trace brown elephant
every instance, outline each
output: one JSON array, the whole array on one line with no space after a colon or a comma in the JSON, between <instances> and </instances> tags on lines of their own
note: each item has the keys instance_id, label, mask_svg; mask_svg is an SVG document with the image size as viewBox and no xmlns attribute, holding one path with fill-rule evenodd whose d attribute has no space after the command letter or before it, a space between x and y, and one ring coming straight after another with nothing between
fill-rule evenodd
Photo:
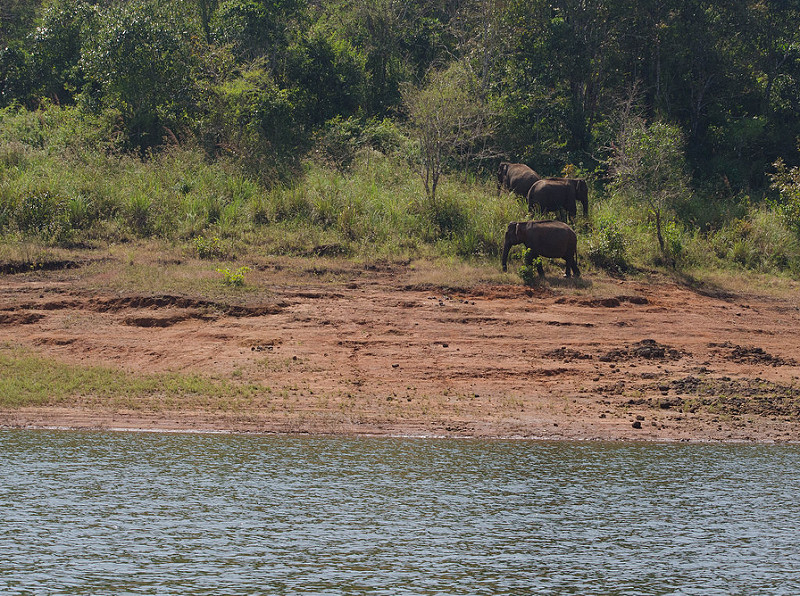
<instances>
[{"instance_id":1,"label":"brown elephant","mask_svg":"<svg viewBox=\"0 0 800 596\"><path fill-rule=\"evenodd\" d=\"M532 213L537 206L542 213L551 212L560 212L564 209L570 220L574 220L577 214L576 187L572 182L564 179L542 179L532 185L527 196L528 210Z\"/></svg>"},{"instance_id":2,"label":"brown elephant","mask_svg":"<svg viewBox=\"0 0 800 596\"><path fill-rule=\"evenodd\" d=\"M554 220L544 220L542 221L533 221L513 222L509 223L505 236L502 258L502 270L507 272L507 263L509 251L512 246L518 244L524 244L530 251L526 254L525 263L529 267L535 257L558 258L564 258L566 262L565 276L570 277L572 273L578 278L580 274L577 265L577 237L573 229L565 223ZM537 270L540 277L544 276L543 266L538 262Z\"/></svg>"},{"instance_id":3,"label":"brown elephant","mask_svg":"<svg viewBox=\"0 0 800 596\"><path fill-rule=\"evenodd\" d=\"M576 195L576 202L581 203L584 216L588 215L588 186L585 179L573 178L550 178L553 180L564 181L568 181L574 186Z\"/></svg>"},{"instance_id":4,"label":"brown elephant","mask_svg":"<svg viewBox=\"0 0 800 596\"><path fill-rule=\"evenodd\" d=\"M498 182L498 194L504 189L509 190L523 197L527 197L529 191L532 185L539 180L541 180L541 176L525 164L517 163L501 162L498 168L497 174Z\"/></svg>"}]
</instances>

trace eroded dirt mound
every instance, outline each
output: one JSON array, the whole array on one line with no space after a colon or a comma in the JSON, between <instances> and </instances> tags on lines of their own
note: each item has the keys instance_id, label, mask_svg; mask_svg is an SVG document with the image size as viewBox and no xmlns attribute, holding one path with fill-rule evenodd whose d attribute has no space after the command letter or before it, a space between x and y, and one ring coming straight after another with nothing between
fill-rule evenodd
<instances>
[{"instance_id":1,"label":"eroded dirt mound","mask_svg":"<svg viewBox=\"0 0 800 596\"><path fill-rule=\"evenodd\" d=\"M599 360L603 362L616 362L624 360L636 359L659 360L677 360L683 357L685 353L668 345L660 344L655 339L644 339L632 345L621 348L612 349L599 357Z\"/></svg>"},{"instance_id":2,"label":"eroded dirt mound","mask_svg":"<svg viewBox=\"0 0 800 596\"><path fill-rule=\"evenodd\" d=\"M37 271L58 271L68 269L75 269L81 266L80 262L73 260L49 260L45 261L22 261L4 262L0 263L0 274L8 275L12 275Z\"/></svg>"},{"instance_id":3,"label":"eroded dirt mound","mask_svg":"<svg viewBox=\"0 0 800 596\"><path fill-rule=\"evenodd\" d=\"M716 348L716 352L728 359L735 362L744 363L759 364L771 366L796 366L797 362L795 359L778 357L768 353L763 348L757 347L747 347L733 344L730 342L717 343L711 342L708 347Z\"/></svg>"}]
</instances>

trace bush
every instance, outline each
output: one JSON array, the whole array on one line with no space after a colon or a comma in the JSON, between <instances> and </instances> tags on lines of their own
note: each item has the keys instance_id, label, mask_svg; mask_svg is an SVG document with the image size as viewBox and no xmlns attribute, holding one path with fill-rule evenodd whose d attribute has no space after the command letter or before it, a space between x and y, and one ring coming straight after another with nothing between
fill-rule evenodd
<instances>
[{"instance_id":1,"label":"bush","mask_svg":"<svg viewBox=\"0 0 800 596\"><path fill-rule=\"evenodd\" d=\"M780 199L772 203L776 211L783 220L786 226L793 231L796 236L800 239L800 167L788 168L780 158L774 165L776 172L771 175L773 188L779 192Z\"/></svg>"},{"instance_id":2,"label":"bush","mask_svg":"<svg viewBox=\"0 0 800 596\"><path fill-rule=\"evenodd\" d=\"M62 198L45 191L25 196L17 205L13 217L14 222L19 231L26 235L37 236L47 241L58 237L67 225L67 221L65 205L66 202Z\"/></svg>"},{"instance_id":3,"label":"bush","mask_svg":"<svg viewBox=\"0 0 800 596\"><path fill-rule=\"evenodd\" d=\"M408 143L408 139L399 131L392 121L387 119L381 120L374 119L365 120L352 116L345 119L339 115L327 122L315 135L315 150L317 158L327 165L341 171L347 170L352 164L357 154L364 149L372 149L385 154L393 154Z\"/></svg>"},{"instance_id":4,"label":"bush","mask_svg":"<svg viewBox=\"0 0 800 596\"><path fill-rule=\"evenodd\" d=\"M200 259L214 259L223 257L223 252L220 241L218 237L206 238L202 236L198 236L193 243L195 249Z\"/></svg>"},{"instance_id":5,"label":"bush","mask_svg":"<svg viewBox=\"0 0 800 596\"><path fill-rule=\"evenodd\" d=\"M245 265L236 269L224 268L217 269L217 272L222 273L223 277L223 284L233 287L242 287L245 283L245 276L251 269Z\"/></svg>"},{"instance_id":6,"label":"bush","mask_svg":"<svg viewBox=\"0 0 800 596\"><path fill-rule=\"evenodd\" d=\"M784 220L773 210L763 207L751 209L746 218L734 220L716 232L709 235L708 241L711 248L719 259L726 260L746 269L765 271L776 270L794 270L800 267L800 241L786 225Z\"/></svg>"},{"instance_id":7,"label":"bush","mask_svg":"<svg viewBox=\"0 0 800 596\"><path fill-rule=\"evenodd\" d=\"M627 243L624 235L617 223L608 219L598 221L595 231L589 239L587 253L589 259L592 264L602 269L615 273L623 273L629 269L627 257Z\"/></svg>"},{"instance_id":8,"label":"bush","mask_svg":"<svg viewBox=\"0 0 800 596\"><path fill-rule=\"evenodd\" d=\"M195 57L192 51L191 40L178 12L160 7L157 2L136 0L110 6L99 19L101 25L93 38L93 42L82 55L81 62L88 82L86 101L99 100L102 105L117 109L124 119L125 128L133 147L142 150L161 144L163 137L187 124L187 114L194 111L195 85L191 77L195 70Z\"/></svg>"},{"instance_id":9,"label":"bush","mask_svg":"<svg viewBox=\"0 0 800 596\"><path fill-rule=\"evenodd\" d=\"M523 253L523 265L519 268L518 273L522 279L524 284L528 286L535 285L539 278L538 273L538 266L542 265L542 257L537 257L531 261L531 265L524 264L530 252L530 249L526 248Z\"/></svg>"}]
</instances>

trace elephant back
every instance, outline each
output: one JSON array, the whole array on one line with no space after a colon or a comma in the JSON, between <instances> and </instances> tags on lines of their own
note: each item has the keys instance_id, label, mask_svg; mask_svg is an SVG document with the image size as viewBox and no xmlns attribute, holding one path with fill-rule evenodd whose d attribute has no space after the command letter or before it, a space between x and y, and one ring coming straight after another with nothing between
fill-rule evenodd
<instances>
[{"instance_id":1,"label":"elephant back","mask_svg":"<svg viewBox=\"0 0 800 596\"><path fill-rule=\"evenodd\" d=\"M530 222L531 227L529 233L530 237L534 238L536 243L535 250L541 256L552 258L564 258L573 256L576 252L577 244L577 236L573 229L568 225L560 221L554 220L544 220L546 221Z\"/></svg>"},{"instance_id":2,"label":"elephant back","mask_svg":"<svg viewBox=\"0 0 800 596\"><path fill-rule=\"evenodd\" d=\"M534 207L538 206L542 212L556 212L563 209L573 217L576 212L576 193L574 184L568 180L562 179L543 179L535 183L531 188L528 195L528 199L529 209L532 211Z\"/></svg>"},{"instance_id":3,"label":"elephant back","mask_svg":"<svg viewBox=\"0 0 800 596\"><path fill-rule=\"evenodd\" d=\"M541 180L541 176L531 168L525 164L519 163L511 163L503 162L498 171L498 178L503 170L503 178L502 185L508 189L521 196L526 197L530 189L537 181Z\"/></svg>"}]
</instances>

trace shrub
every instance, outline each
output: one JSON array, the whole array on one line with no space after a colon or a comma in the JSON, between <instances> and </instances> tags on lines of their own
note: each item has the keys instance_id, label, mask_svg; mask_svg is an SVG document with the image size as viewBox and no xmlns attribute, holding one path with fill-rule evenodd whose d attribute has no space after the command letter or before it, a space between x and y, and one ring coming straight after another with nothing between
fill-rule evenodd
<instances>
[{"instance_id":1,"label":"shrub","mask_svg":"<svg viewBox=\"0 0 800 596\"><path fill-rule=\"evenodd\" d=\"M711 248L719 258L729 261L744 268L756 270L784 269L796 269L800 264L800 240L786 225L785 221L774 210L762 207L751 209L746 218L734 220L716 232L710 235L708 240Z\"/></svg>"},{"instance_id":2,"label":"shrub","mask_svg":"<svg viewBox=\"0 0 800 596\"><path fill-rule=\"evenodd\" d=\"M773 202L773 206L788 228L792 230L799 239L800 237L800 167L788 168L780 158L774 165L776 172L771 175L773 188L779 192L780 200Z\"/></svg>"},{"instance_id":3,"label":"shrub","mask_svg":"<svg viewBox=\"0 0 800 596\"><path fill-rule=\"evenodd\" d=\"M537 257L532 260L531 265L524 264L529 255L531 249L526 248L523 252L523 265L519 268L518 273L522 279L524 284L530 286L534 285L538 280L538 266L542 265L542 257Z\"/></svg>"},{"instance_id":4,"label":"shrub","mask_svg":"<svg viewBox=\"0 0 800 596\"><path fill-rule=\"evenodd\" d=\"M208 239L202 236L199 236L194 239L193 245L200 259L211 259L220 258L223 256L223 252L219 238L216 236Z\"/></svg>"},{"instance_id":5,"label":"shrub","mask_svg":"<svg viewBox=\"0 0 800 596\"><path fill-rule=\"evenodd\" d=\"M125 208L125 214L126 222L135 233L143 237L149 235L151 228L151 213L153 205L152 198L146 194L142 193L137 193L128 198Z\"/></svg>"},{"instance_id":6,"label":"shrub","mask_svg":"<svg viewBox=\"0 0 800 596\"><path fill-rule=\"evenodd\" d=\"M595 231L589 240L587 253L590 261L593 265L614 273L621 273L627 271L629 267L627 256L627 243L623 233L616 222L606 219L599 222Z\"/></svg>"},{"instance_id":7,"label":"shrub","mask_svg":"<svg viewBox=\"0 0 800 596\"><path fill-rule=\"evenodd\" d=\"M629 197L647 208L653 214L655 232L662 255L667 261L671 260L665 237L665 228L679 201L684 200L689 196L687 169L683 147L684 142L680 129L676 126L661 122L647 123L642 117L630 116L623 124L617 138L609 165L612 176L611 189Z\"/></svg>"},{"instance_id":8,"label":"shrub","mask_svg":"<svg viewBox=\"0 0 800 596\"><path fill-rule=\"evenodd\" d=\"M346 119L339 115L327 122L317 133L315 139L315 148L318 159L331 167L343 171L349 168L359 152L364 149L371 149L379 151L384 154L392 154L407 144L408 140L402 134L392 121L385 119L381 121L374 119L365 120L352 116Z\"/></svg>"},{"instance_id":9,"label":"shrub","mask_svg":"<svg viewBox=\"0 0 800 596\"><path fill-rule=\"evenodd\" d=\"M223 268L217 269L217 272L222 273L223 277L223 283L228 286L235 287L242 287L245 283L245 276L251 269L245 265L234 270L229 268Z\"/></svg>"}]
</instances>

